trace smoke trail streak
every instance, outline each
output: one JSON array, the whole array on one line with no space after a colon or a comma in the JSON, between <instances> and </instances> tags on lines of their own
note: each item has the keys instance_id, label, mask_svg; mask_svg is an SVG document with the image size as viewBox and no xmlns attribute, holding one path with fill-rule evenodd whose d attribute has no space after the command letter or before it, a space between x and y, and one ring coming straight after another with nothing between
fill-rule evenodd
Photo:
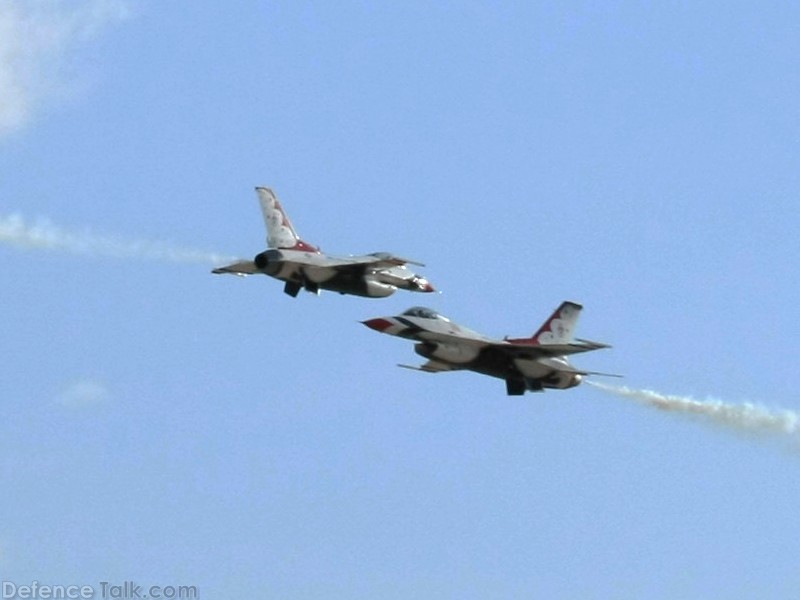
<instances>
[{"instance_id":1,"label":"smoke trail streak","mask_svg":"<svg viewBox=\"0 0 800 600\"><path fill-rule=\"evenodd\" d=\"M195 263L215 265L235 260L236 258L215 253L172 245L164 242L141 240L127 240L93 234L87 230L82 232L69 231L55 226L47 221L28 222L19 214L4 216L0 214L0 243L28 250L59 250L81 255L133 259L140 259L178 263Z\"/></svg>"},{"instance_id":2,"label":"smoke trail streak","mask_svg":"<svg viewBox=\"0 0 800 600\"><path fill-rule=\"evenodd\" d=\"M788 410L776 410L749 403L732 404L717 400L697 400L690 397L660 394L654 391L633 389L623 386L618 387L594 382L587 382L597 389L633 400L640 404L661 410L688 414L707 419L712 423L745 431L767 434L776 434L795 435L800 433L800 413Z\"/></svg>"}]
</instances>

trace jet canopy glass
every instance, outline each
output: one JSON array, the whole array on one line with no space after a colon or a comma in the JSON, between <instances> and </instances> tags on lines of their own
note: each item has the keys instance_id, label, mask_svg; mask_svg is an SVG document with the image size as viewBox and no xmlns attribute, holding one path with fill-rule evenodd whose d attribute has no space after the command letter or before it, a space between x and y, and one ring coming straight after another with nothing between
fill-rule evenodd
<instances>
[{"instance_id":1,"label":"jet canopy glass","mask_svg":"<svg viewBox=\"0 0 800 600\"><path fill-rule=\"evenodd\" d=\"M401 313L404 316L409 316L429 319L433 319L450 322L448 318L431 309L423 307L413 307Z\"/></svg>"}]
</instances>

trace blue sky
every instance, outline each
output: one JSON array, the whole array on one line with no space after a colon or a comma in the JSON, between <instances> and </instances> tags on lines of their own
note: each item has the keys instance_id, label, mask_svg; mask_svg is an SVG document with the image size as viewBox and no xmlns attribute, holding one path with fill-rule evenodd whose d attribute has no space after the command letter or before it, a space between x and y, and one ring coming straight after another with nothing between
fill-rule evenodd
<instances>
[{"instance_id":1,"label":"blue sky","mask_svg":"<svg viewBox=\"0 0 800 600\"><path fill-rule=\"evenodd\" d=\"M624 373L629 386L797 410L798 252L800 9L789 3L504 3L235 2L178 4L142 0L22 1L0 5L0 215L48 220L64 230L249 257L263 249L265 237L253 186L273 186L303 237L335 254L390 251L423 261L439 296L398 293L386 300L303 294L293 301L273 279L211 276L206 265L2 246L4 376L0 381L0 572L5 581L97 585L101 580L198 585L203 598L775 598L791 597L799 587L800 459L795 441L747 436L637 405L588 387L508 399L502 382L468 373L429 375L395 368L416 360L410 343L371 332L357 322L424 303L487 335L528 335L565 298L585 304L578 335L611 343L615 348L575 358L586 369Z\"/></svg>"}]
</instances>

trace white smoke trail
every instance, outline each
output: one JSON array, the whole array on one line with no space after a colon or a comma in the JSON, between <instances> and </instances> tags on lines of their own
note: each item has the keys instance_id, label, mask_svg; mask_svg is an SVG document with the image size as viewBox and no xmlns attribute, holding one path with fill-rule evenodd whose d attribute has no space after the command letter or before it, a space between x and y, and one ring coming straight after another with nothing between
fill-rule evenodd
<instances>
[{"instance_id":1,"label":"white smoke trail","mask_svg":"<svg viewBox=\"0 0 800 600\"><path fill-rule=\"evenodd\" d=\"M586 382L594 387L606 392L631 399L642 405L653 407L661 410L682 413L706 419L711 423L754 433L795 435L800 433L800 413L788 410L777 410L750 403L732 404L717 400L697 400L691 397L661 394L654 391L634 389L623 386L612 386L595 382Z\"/></svg>"},{"instance_id":2,"label":"white smoke trail","mask_svg":"<svg viewBox=\"0 0 800 600\"><path fill-rule=\"evenodd\" d=\"M57 250L89 256L104 256L118 258L130 258L179 263L195 263L215 265L235 260L235 258L215 253L177 246L163 242L140 240L127 240L93 234L87 230L82 232L70 231L57 227L47 221L27 222L19 213L7 216L0 215L0 243L23 249Z\"/></svg>"}]
</instances>

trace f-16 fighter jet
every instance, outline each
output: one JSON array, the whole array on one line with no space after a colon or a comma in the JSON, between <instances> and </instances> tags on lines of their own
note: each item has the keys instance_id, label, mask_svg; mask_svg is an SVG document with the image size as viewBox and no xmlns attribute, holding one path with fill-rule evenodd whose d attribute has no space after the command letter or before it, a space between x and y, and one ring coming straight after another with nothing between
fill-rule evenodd
<instances>
[{"instance_id":1,"label":"f-16 fighter jet","mask_svg":"<svg viewBox=\"0 0 800 600\"><path fill-rule=\"evenodd\" d=\"M399 289L422 292L431 292L435 290L427 279L410 271L405 264L424 266L420 263L382 252L360 256L334 257L322 253L319 248L301 240L273 191L263 187L256 187L267 231L267 250L255 256L252 261L246 260L215 269L211 272L218 274L230 273L243 276L260 273L268 275L285 282L284 292L295 298L301 289L318 294L321 289L366 297L387 297Z\"/></svg>"},{"instance_id":2,"label":"f-16 fighter jet","mask_svg":"<svg viewBox=\"0 0 800 600\"><path fill-rule=\"evenodd\" d=\"M542 392L545 388L564 389L578 386L586 375L613 375L580 370L573 367L567 359L568 355L610 347L605 344L572 338L582 306L572 302L563 302L531 338L506 338L502 340L493 339L459 325L430 309L415 306L398 316L369 319L362 323L376 331L417 341L415 352L428 359L426 363L418 367L399 365L403 367L433 373L458 370L469 370L505 380L508 395L523 395L526 390Z\"/></svg>"}]
</instances>

